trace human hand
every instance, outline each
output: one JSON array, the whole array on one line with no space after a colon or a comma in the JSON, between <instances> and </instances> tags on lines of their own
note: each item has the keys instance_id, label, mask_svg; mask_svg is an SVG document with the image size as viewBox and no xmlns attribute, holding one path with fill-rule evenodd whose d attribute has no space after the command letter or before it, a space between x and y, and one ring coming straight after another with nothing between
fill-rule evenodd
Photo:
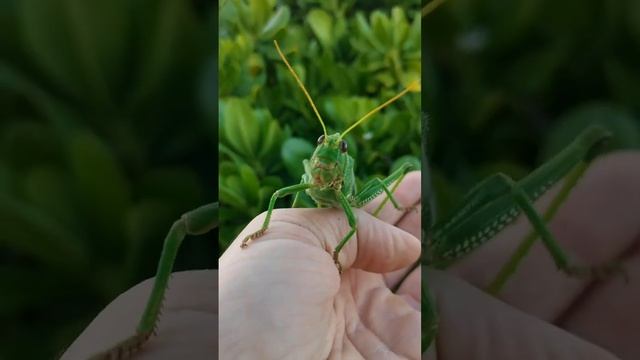
<instances>
[{"instance_id":1,"label":"human hand","mask_svg":"<svg viewBox=\"0 0 640 360\"><path fill-rule=\"evenodd\" d=\"M388 203L377 219L362 210L355 210L358 221L358 231L342 250L340 258L344 271L340 277L330 253L349 229L343 209L278 209L273 212L271 223L266 233L243 250L240 246L241 239L261 227L264 214L253 220L235 240L221 258L219 263L220 349L221 359L373 359L420 358L419 272L415 271L409 278L418 281L404 282L396 294L391 291L420 255L420 211L397 211ZM407 175L394 194L402 206L420 205L420 172L414 172ZM365 210L372 211L382 199L378 197Z\"/></svg>"},{"instance_id":2,"label":"human hand","mask_svg":"<svg viewBox=\"0 0 640 360\"><path fill-rule=\"evenodd\" d=\"M218 353L217 342L218 316L217 295L218 270L198 270L172 273L166 294L163 309L158 324L157 335L151 337L136 353L135 359L215 359ZM61 360L87 359L91 356L110 348L135 333L135 329L142 314L151 290L153 279L149 279L135 286L119 296L101 312L65 352Z\"/></svg>"},{"instance_id":3,"label":"human hand","mask_svg":"<svg viewBox=\"0 0 640 360\"><path fill-rule=\"evenodd\" d=\"M640 332L640 175L640 153L619 153L596 160L549 225L559 242L581 264L597 265L618 258L629 274L630 282L626 284L622 276L614 276L603 281L571 277L557 270L546 250L538 241L498 297L503 301L493 298L474 287L485 288L530 229L528 222L523 218L450 269L449 274L428 270L422 275L435 300L440 326L437 340L424 357L443 359L622 359L640 359L638 340ZM553 194L549 194L536 204L539 209L550 201Z\"/></svg>"}]
</instances>

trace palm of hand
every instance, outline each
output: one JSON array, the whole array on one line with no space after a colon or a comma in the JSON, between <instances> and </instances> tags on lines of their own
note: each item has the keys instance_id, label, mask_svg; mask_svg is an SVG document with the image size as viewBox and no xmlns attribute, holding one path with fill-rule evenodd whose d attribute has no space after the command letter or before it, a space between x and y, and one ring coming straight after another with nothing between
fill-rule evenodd
<instances>
[{"instance_id":1,"label":"palm of hand","mask_svg":"<svg viewBox=\"0 0 640 360\"><path fill-rule=\"evenodd\" d=\"M379 218L399 226L402 230L372 217L363 211L357 211L358 225L357 238L352 239L341 252L341 262L346 270L340 277L330 255L331 251L349 228L341 209L288 209L275 212L268 232L245 250L241 250L237 239L220 260L220 351L230 358L280 358L303 359L348 358L385 359L399 356L415 359L420 357L419 273L415 271L395 295L391 290L410 266L420 255L420 243L411 233L418 234L420 228L419 213L415 211L400 212L387 205ZM408 176L395 194L402 205L412 205L419 202L419 174L415 173ZM238 240L258 228L264 218L258 217L239 235ZM374 201L367 209L373 209L378 202Z\"/></svg>"}]
</instances>

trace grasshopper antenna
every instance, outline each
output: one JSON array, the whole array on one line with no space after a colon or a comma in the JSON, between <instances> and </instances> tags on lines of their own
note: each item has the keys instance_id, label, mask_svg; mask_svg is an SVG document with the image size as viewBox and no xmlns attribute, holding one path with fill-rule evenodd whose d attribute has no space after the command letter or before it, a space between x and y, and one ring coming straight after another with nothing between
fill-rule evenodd
<instances>
[{"instance_id":1,"label":"grasshopper antenna","mask_svg":"<svg viewBox=\"0 0 640 360\"><path fill-rule=\"evenodd\" d=\"M287 60L285 56L282 52L276 40L274 40L275 47L281 58L286 65L289 70L306 96L323 128L324 138L325 139L328 137L326 128L324 123L311 97L296 73Z\"/></svg>"},{"instance_id":2,"label":"grasshopper antenna","mask_svg":"<svg viewBox=\"0 0 640 360\"><path fill-rule=\"evenodd\" d=\"M340 139L344 138L347 133L370 117L395 101L401 97L405 94L410 91L418 90L420 86L418 80L412 82L401 92L377 107L372 110L366 114L357 121L341 134Z\"/></svg>"},{"instance_id":3,"label":"grasshopper antenna","mask_svg":"<svg viewBox=\"0 0 640 360\"><path fill-rule=\"evenodd\" d=\"M427 4L423 7L421 12L421 16L424 17L435 10L436 9L447 0L433 0Z\"/></svg>"}]
</instances>

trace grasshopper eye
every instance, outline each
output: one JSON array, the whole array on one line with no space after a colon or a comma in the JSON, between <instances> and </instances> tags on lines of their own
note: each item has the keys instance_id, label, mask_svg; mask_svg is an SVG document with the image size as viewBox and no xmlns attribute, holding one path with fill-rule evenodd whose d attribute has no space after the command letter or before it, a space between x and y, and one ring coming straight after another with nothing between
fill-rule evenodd
<instances>
[{"instance_id":1,"label":"grasshopper eye","mask_svg":"<svg viewBox=\"0 0 640 360\"><path fill-rule=\"evenodd\" d=\"M347 143L345 140L342 140L340 144L340 151L344 153L346 153L348 148Z\"/></svg>"},{"instance_id":2,"label":"grasshopper eye","mask_svg":"<svg viewBox=\"0 0 640 360\"><path fill-rule=\"evenodd\" d=\"M324 135L321 135L317 140L317 144L319 145L323 143L324 141Z\"/></svg>"}]
</instances>

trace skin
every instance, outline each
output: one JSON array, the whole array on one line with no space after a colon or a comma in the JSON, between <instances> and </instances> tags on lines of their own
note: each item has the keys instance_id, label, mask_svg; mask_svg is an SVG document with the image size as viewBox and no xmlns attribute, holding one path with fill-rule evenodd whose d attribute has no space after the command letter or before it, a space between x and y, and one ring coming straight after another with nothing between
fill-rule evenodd
<instances>
[{"instance_id":1,"label":"skin","mask_svg":"<svg viewBox=\"0 0 640 360\"><path fill-rule=\"evenodd\" d=\"M481 291L529 228L526 220L521 219L445 273L425 269L423 274L438 307L440 330L436 345L422 358L435 359L536 359L640 359L637 335L640 331L640 202L640 153L618 153L597 159L549 226L559 240L585 264L594 264L618 257L626 269L631 280L627 284L618 276L603 281L569 278L555 269L546 251L536 244L515 275L507 284L498 301ZM304 223L319 235L335 224L342 231L348 228L341 210L287 209L275 211L279 219L265 236L240 253L239 244L233 244L220 260L220 339L221 359L258 350L262 356L268 351L281 352L283 343L291 358L305 350L298 344L310 344L319 348L328 343L328 357L338 358L353 354L374 359L365 349L378 349L379 358L396 359L403 349L415 349L414 341L419 345L419 321L415 325L421 280L420 268L410 274L395 295L391 291L407 269L390 272L386 269L411 263L414 239L420 226L419 213L400 213L388 205L381 214L381 218L408 231L409 235L370 218L362 211L358 211L359 220L376 227L379 236L368 236L363 225L357 239L345 248L348 269L341 282L324 242L309 243L302 240L306 231L289 221ZM164 310L158 333L142 350L139 358L212 358L217 352L217 270L179 272L173 275ZM148 280L124 293L104 310L72 345L63 359L77 358L120 340L122 335L132 333L152 284ZM403 205L419 198L419 176L410 173L395 193ZM305 314L292 321L308 326L289 326L284 315L301 312ZM238 238L260 226L263 217L257 217ZM328 313L334 327L319 325ZM274 331L274 324L282 325L287 337ZM536 204L542 209L549 195ZM343 326L347 319L359 326ZM342 232L335 230L334 236L337 242ZM319 223L311 227L310 217ZM344 336L344 329L350 329L350 336ZM378 339L368 336L371 332L378 334ZM239 291L247 296L235 296Z\"/></svg>"},{"instance_id":2,"label":"skin","mask_svg":"<svg viewBox=\"0 0 640 360\"><path fill-rule=\"evenodd\" d=\"M640 332L640 189L640 153L627 152L604 156L594 162L550 224L550 229L571 254L584 264L600 264L612 259L618 259L626 269L630 281L626 284L622 275L598 281L592 279L570 278L556 270L549 255L538 241L500 295L500 301L490 297L478 289L485 287L531 227L523 218L502 232L494 239L451 268L446 274L428 270L424 275L438 306L441 330L436 345L424 358L443 359L640 359L640 349L637 345L637 336ZM541 210L551 197L550 193L536 204Z\"/></svg>"},{"instance_id":3,"label":"skin","mask_svg":"<svg viewBox=\"0 0 640 360\"><path fill-rule=\"evenodd\" d=\"M342 209L279 209L274 211L268 232L245 250L241 250L238 240L259 228L263 219L263 214L252 221L220 259L220 353L230 359L420 359L420 321L419 302L409 291L403 290L396 294L389 289L399 281L398 274L386 274L409 266L419 258L420 243L417 237L420 227L420 211L397 212L391 205L385 208L378 219L370 215L364 210L356 210L359 229L356 236L342 250L343 277L339 276L330 252L350 229ZM396 193L401 206L411 206L419 204L420 196L414 189L420 186L419 171L405 176L404 187ZM380 198L366 207L370 212L379 204Z\"/></svg>"}]
</instances>

